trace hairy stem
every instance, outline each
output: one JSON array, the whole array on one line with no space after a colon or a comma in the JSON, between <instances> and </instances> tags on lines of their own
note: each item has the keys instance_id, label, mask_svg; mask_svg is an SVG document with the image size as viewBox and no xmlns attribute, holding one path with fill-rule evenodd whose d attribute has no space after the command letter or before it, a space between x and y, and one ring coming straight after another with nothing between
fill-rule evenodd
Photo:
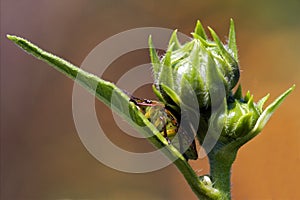
<instances>
[{"instance_id":1,"label":"hairy stem","mask_svg":"<svg viewBox=\"0 0 300 200\"><path fill-rule=\"evenodd\" d=\"M231 168L234 161L236 157L237 151L237 149L230 149L226 146L220 142L218 142L214 149L208 154L209 161L210 165L210 176L211 176L214 188L218 189L221 192L223 199L231 199Z\"/></svg>"}]
</instances>

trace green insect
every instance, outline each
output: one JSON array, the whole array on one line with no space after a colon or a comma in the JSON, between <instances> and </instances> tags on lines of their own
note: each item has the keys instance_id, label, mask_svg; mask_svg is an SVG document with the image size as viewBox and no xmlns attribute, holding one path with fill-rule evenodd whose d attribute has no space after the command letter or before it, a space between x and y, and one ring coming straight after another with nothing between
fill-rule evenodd
<instances>
[{"instance_id":1,"label":"green insect","mask_svg":"<svg viewBox=\"0 0 300 200\"><path fill-rule=\"evenodd\" d=\"M148 119L161 133L165 137L169 143L173 145L181 152L182 152L186 149L183 155L187 160L189 159L196 160L198 157L197 151L193 134L189 134L181 129L179 131L179 122L172 112L168 109L167 109L163 103L153 100L141 99L131 96L130 101L134 103L138 108ZM178 132L178 135L175 140L175 136Z\"/></svg>"}]
</instances>

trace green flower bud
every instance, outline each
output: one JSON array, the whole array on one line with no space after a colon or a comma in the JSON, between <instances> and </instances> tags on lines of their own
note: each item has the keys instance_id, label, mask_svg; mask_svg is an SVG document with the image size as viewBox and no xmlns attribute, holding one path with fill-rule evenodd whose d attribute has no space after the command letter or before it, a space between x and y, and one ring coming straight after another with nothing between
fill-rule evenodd
<instances>
[{"instance_id":1,"label":"green flower bud","mask_svg":"<svg viewBox=\"0 0 300 200\"><path fill-rule=\"evenodd\" d=\"M213 151L221 146L230 144L234 146L233 149L237 149L258 134L265 125L275 110L294 88L293 86L279 97L263 111L263 105L268 98L268 95L262 99L258 103L254 103L253 96L249 92L243 97L240 86L234 95L232 91L237 84L240 76L234 26L233 20L231 20L228 40L227 44L223 44L215 32L210 28L208 28L212 37L212 41L208 38L199 20L194 31L192 40L184 44L180 44L177 37L177 31L174 31L170 39L167 51L163 57L158 56L152 42L151 36L149 37L150 55L153 67L154 81L153 90L157 96L174 115L180 120L185 119L188 125L183 127L188 133L192 133L197 132L197 138L204 149L208 152L214 148ZM188 110L187 115L181 110ZM213 145L216 144L216 149Z\"/></svg>"},{"instance_id":2,"label":"green flower bud","mask_svg":"<svg viewBox=\"0 0 300 200\"><path fill-rule=\"evenodd\" d=\"M245 135L251 131L262 112L261 111L257 105L253 102L253 96L252 94L251 96L249 91L244 98L237 99L233 99L232 102L229 102L227 108L227 112L226 117L224 123L224 128L222 132L222 135L228 137L236 139Z\"/></svg>"},{"instance_id":3,"label":"green flower bud","mask_svg":"<svg viewBox=\"0 0 300 200\"><path fill-rule=\"evenodd\" d=\"M251 139L259 133L263 128L273 113L279 106L286 97L296 86L293 86L280 96L263 111L263 106L269 97L269 94L264 97L256 103L253 102L253 95L248 91L244 97L242 97L242 90L240 85L236 92L232 97L228 99L226 111L225 110L226 114L219 118L219 121L223 123L224 126L221 135L221 140L225 138L228 141L238 141L238 139L241 139L241 145Z\"/></svg>"},{"instance_id":4,"label":"green flower bud","mask_svg":"<svg viewBox=\"0 0 300 200\"><path fill-rule=\"evenodd\" d=\"M191 41L181 45L178 40L176 31L172 34L166 54L160 59L153 46L151 37L149 38L150 54L153 66L154 80L154 91L159 98L166 104L174 107L174 109L179 108L183 100L182 98L187 96L187 93L192 90L196 96L199 103L199 108L210 106L211 102L210 98L211 86L214 82L218 81L223 83L227 97L231 94L231 90L235 87L239 79L239 69L234 27L232 19L231 21L228 44L224 45L213 30L209 28L213 40L208 39L200 21L198 21ZM184 102L184 104L188 104L188 102Z\"/></svg>"}]
</instances>

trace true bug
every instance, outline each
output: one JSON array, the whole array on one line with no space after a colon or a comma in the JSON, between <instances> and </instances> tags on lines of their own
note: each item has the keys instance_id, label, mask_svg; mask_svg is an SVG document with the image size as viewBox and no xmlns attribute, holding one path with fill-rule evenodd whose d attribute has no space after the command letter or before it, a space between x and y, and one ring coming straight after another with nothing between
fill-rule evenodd
<instances>
[{"instance_id":1,"label":"true bug","mask_svg":"<svg viewBox=\"0 0 300 200\"><path fill-rule=\"evenodd\" d=\"M134 103L143 114L148 118L150 122L154 124L155 126L167 140L171 145L171 143L181 151L179 152L183 152L183 149L186 149L183 154L187 161L189 159L196 160L198 157L194 138L192 134L189 134L185 131L181 129L179 131L179 121L175 116L170 110L166 108L164 104L155 100L141 99L131 96L130 101ZM178 132L177 140L175 141L174 137Z\"/></svg>"}]
</instances>

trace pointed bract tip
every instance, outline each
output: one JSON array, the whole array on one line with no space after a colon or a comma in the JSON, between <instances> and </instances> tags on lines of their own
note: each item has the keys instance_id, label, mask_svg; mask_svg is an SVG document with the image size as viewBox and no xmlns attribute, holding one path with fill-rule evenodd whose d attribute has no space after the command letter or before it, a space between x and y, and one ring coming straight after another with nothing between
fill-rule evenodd
<instances>
[{"instance_id":1,"label":"pointed bract tip","mask_svg":"<svg viewBox=\"0 0 300 200\"><path fill-rule=\"evenodd\" d=\"M150 50L151 53L151 50L155 49L152 38L151 34L150 36L149 34L148 43Z\"/></svg>"},{"instance_id":2,"label":"pointed bract tip","mask_svg":"<svg viewBox=\"0 0 300 200\"><path fill-rule=\"evenodd\" d=\"M200 21L201 20L197 20L196 25L194 32L196 34L204 39L207 39L207 37L204 29Z\"/></svg>"},{"instance_id":3,"label":"pointed bract tip","mask_svg":"<svg viewBox=\"0 0 300 200\"><path fill-rule=\"evenodd\" d=\"M168 48L169 50L169 47L173 44L174 44L173 49L174 50L175 50L179 49L181 45L177 37L177 30L176 28L173 32L169 41Z\"/></svg>"},{"instance_id":4,"label":"pointed bract tip","mask_svg":"<svg viewBox=\"0 0 300 200\"><path fill-rule=\"evenodd\" d=\"M152 43L152 35L149 35L148 40L149 43Z\"/></svg>"},{"instance_id":5,"label":"pointed bract tip","mask_svg":"<svg viewBox=\"0 0 300 200\"><path fill-rule=\"evenodd\" d=\"M214 30L210 27L208 25L208 30L209 30L211 35L213 39L219 47L220 44L222 44L218 36Z\"/></svg>"},{"instance_id":6,"label":"pointed bract tip","mask_svg":"<svg viewBox=\"0 0 300 200\"><path fill-rule=\"evenodd\" d=\"M242 87L240 83L239 85L235 92L233 96L234 96L235 99L242 99L243 98L242 93Z\"/></svg>"},{"instance_id":7,"label":"pointed bract tip","mask_svg":"<svg viewBox=\"0 0 300 200\"><path fill-rule=\"evenodd\" d=\"M268 106L267 107L260 116L255 125L255 126L252 131L254 135L256 135L261 131L275 111L281 104L286 98L295 88L295 83L292 87L287 90L282 94L278 97Z\"/></svg>"},{"instance_id":8,"label":"pointed bract tip","mask_svg":"<svg viewBox=\"0 0 300 200\"><path fill-rule=\"evenodd\" d=\"M236 42L236 37L234 23L232 18L230 21L230 26L228 40L228 46L231 50L233 54L233 56L238 63L238 52Z\"/></svg>"},{"instance_id":9,"label":"pointed bract tip","mask_svg":"<svg viewBox=\"0 0 300 200\"><path fill-rule=\"evenodd\" d=\"M171 66L171 60L172 50L174 46L174 43L171 43L173 44L169 44L171 45L169 46L165 55L163 64L167 66ZM168 76L171 77L173 76Z\"/></svg>"}]
</instances>

